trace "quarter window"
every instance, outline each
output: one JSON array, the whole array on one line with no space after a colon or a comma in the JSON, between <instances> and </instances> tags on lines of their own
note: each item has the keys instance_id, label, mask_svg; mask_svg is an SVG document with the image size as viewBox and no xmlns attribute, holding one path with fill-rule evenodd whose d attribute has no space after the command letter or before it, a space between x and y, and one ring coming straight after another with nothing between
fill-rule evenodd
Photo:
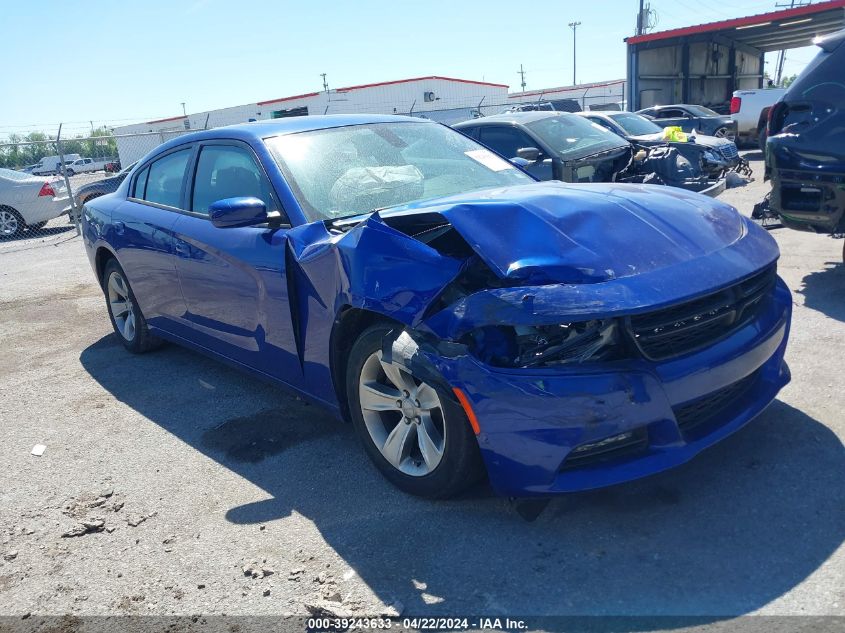
<instances>
[{"instance_id":1,"label":"quarter window","mask_svg":"<svg viewBox=\"0 0 845 633\"><path fill-rule=\"evenodd\" d=\"M222 145L207 145L202 148L199 156L194 183L191 209L196 212L207 213L211 204L219 200L235 197L254 197L263 201L268 211L277 210L272 197L269 184L251 152L242 147Z\"/></svg>"},{"instance_id":2,"label":"quarter window","mask_svg":"<svg viewBox=\"0 0 845 633\"><path fill-rule=\"evenodd\" d=\"M132 197L140 200L144 199L145 192L149 171L149 166L140 171L135 180Z\"/></svg>"},{"instance_id":3,"label":"quarter window","mask_svg":"<svg viewBox=\"0 0 845 633\"><path fill-rule=\"evenodd\" d=\"M180 204L181 193L186 167L191 154L191 148L186 149L168 154L152 163L149 167L146 189L143 199L154 203L178 208Z\"/></svg>"}]
</instances>

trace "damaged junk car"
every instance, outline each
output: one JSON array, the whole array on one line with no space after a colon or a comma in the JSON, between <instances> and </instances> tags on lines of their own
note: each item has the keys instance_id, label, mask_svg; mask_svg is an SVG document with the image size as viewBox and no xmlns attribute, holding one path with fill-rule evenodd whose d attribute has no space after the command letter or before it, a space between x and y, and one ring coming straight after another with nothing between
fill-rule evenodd
<instances>
[{"instance_id":1,"label":"damaged junk car","mask_svg":"<svg viewBox=\"0 0 845 633\"><path fill-rule=\"evenodd\" d=\"M785 226L801 230L838 234L845 233L845 75L842 70L845 59L845 29L815 41L821 50L789 88L783 97L769 110L768 137L766 145L766 172L772 183L770 206Z\"/></svg>"},{"instance_id":2,"label":"damaged junk car","mask_svg":"<svg viewBox=\"0 0 845 633\"><path fill-rule=\"evenodd\" d=\"M495 491L508 496L541 496L599 487L638 478L679 465L748 423L773 400L790 376L783 359L790 325L791 295L776 273L778 247L768 234L724 203L678 189L645 185L541 183L466 136L438 123L397 116L335 115L266 121L195 132L170 140L140 160L116 191L83 205L83 240L117 338L132 353L146 352L170 340L280 384L351 422L371 460L389 481L408 493L430 497L453 496L486 475Z\"/></svg>"},{"instance_id":3,"label":"damaged junk car","mask_svg":"<svg viewBox=\"0 0 845 633\"><path fill-rule=\"evenodd\" d=\"M699 152L690 160L677 149L666 143L653 147L632 144L617 134L576 114L555 112L520 112L490 116L456 124L453 127L506 158L518 164L526 171L540 180L560 180L566 182L615 182L664 184L714 196L722 192L725 187L724 179L711 179L704 169Z\"/></svg>"},{"instance_id":4,"label":"damaged junk car","mask_svg":"<svg viewBox=\"0 0 845 633\"><path fill-rule=\"evenodd\" d=\"M747 169L747 162L740 157L736 144L729 139L693 133L686 135L687 141L675 141L667 140L664 128L659 127L651 120L632 112L604 112L589 111L578 114L620 136L634 145L642 148L669 145L677 150L683 156L692 163L701 164L703 170L711 177L717 178L723 176L726 171L738 168Z\"/></svg>"}]
</instances>

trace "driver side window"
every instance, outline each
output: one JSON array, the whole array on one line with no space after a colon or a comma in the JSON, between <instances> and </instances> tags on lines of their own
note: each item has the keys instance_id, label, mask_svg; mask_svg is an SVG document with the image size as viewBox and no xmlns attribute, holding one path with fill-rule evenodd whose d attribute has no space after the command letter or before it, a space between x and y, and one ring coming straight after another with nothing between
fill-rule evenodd
<instances>
[{"instance_id":1,"label":"driver side window","mask_svg":"<svg viewBox=\"0 0 845 633\"><path fill-rule=\"evenodd\" d=\"M211 204L219 200L235 197L254 197L263 201L268 211L279 210L271 193L270 185L251 152L242 147L231 145L207 145L202 147L198 159L191 200L191 211L207 214Z\"/></svg>"},{"instance_id":2,"label":"driver side window","mask_svg":"<svg viewBox=\"0 0 845 633\"><path fill-rule=\"evenodd\" d=\"M483 126L480 128L479 141L484 145L498 153L502 156L509 159L517 156L517 150L521 148L536 147L537 143L530 138L527 134L517 128L504 126Z\"/></svg>"}]
</instances>

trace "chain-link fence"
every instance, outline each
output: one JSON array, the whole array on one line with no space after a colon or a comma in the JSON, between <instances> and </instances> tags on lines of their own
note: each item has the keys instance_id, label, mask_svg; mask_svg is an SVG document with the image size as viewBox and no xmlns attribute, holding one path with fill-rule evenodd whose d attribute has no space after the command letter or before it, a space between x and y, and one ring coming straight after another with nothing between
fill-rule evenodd
<instances>
[{"instance_id":1,"label":"chain-link fence","mask_svg":"<svg viewBox=\"0 0 845 633\"><path fill-rule=\"evenodd\" d=\"M190 130L157 132L122 135L102 128L87 136L62 139L60 133L54 138L37 139L38 134L30 134L28 140L11 139L0 144L0 253L59 242L79 235L79 211L87 201L115 191L136 161L160 144Z\"/></svg>"},{"instance_id":2,"label":"chain-link fence","mask_svg":"<svg viewBox=\"0 0 845 633\"><path fill-rule=\"evenodd\" d=\"M162 143L192 131L254 120L241 109L234 108L194 117L196 121L183 117L113 129L102 127L84 135L62 135L60 125L55 135L32 133L23 138L12 134L4 141L0 140L0 253L71 239L79 235L80 210L87 201L115 191L136 161ZM549 110L573 112L581 110L619 108L625 93L590 94L586 91L569 98L559 90L503 99L493 103L483 97L465 97L459 101L452 100L452 107L433 107L429 104L419 110L413 105L396 105L387 102L366 104L365 112L411 115L451 125L470 119L511 111ZM308 107L298 108L285 116L362 111L359 106L339 100L330 102L319 113Z\"/></svg>"}]
</instances>

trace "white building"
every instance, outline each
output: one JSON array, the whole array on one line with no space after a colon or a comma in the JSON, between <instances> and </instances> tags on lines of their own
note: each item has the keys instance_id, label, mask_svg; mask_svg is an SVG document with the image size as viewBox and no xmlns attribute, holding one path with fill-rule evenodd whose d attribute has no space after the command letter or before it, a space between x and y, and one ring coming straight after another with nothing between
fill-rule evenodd
<instances>
[{"instance_id":1,"label":"white building","mask_svg":"<svg viewBox=\"0 0 845 633\"><path fill-rule=\"evenodd\" d=\"M127 165L140 158L159 144L189 130L198 130L251 121L301 115L365 113L380 114L411 114L449 123L469 119L480 106L494 105L500 109L507 106L508 98L508 85L436 76L423 77L360 85L285 97L238 106L116 127L118 149L122 164Z\"/></svg>"}]
</instances>

